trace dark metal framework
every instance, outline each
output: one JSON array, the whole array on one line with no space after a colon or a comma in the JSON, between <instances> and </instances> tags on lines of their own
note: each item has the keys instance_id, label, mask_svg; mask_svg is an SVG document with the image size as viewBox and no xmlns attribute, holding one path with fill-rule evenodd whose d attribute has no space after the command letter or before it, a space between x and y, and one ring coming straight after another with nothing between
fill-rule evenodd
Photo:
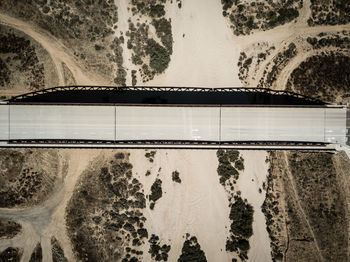
<instances>
[{"instance_id":1,"label":"dark metal framework","mask_svg":"<svg viewBox=\"0 0 350 262\"><path fill-rule=\"evenodd\" d=\"M10 102L19 102L23 99L60 91L125 91L136 91L171 92L224 92L250 92L265 93L273 95L286 95L290 96L294 98L303 99L311 102L322 103L322 101L320 100L296 93L284 90L274 90L266 88L246 87L231 87L215 88L193 87L166 87L144 86L128 86L124 87L110 86L85 86L75 85L73 86L61 86L35 91L20 95L15 96L8 100Z\"/></svg>"}]
</instances>

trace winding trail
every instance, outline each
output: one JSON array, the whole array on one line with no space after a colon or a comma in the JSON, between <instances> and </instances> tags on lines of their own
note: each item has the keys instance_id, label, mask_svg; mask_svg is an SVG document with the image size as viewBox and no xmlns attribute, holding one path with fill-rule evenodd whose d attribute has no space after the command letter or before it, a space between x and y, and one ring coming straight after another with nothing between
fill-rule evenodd
<instances>
[{"instance_id":1,"label":"winding trail","mask_svg":"<svg viewBox=\"0 0 350 262\"><path fill-rule=\"evenodd\" d=\"M108 83L104 79L85 69L82 65L74 56L70 50L61 43L61 41L56 38L45 31L33 25L16 18L7 15L0 11L0 23L7 26L12 27L28 35L38 42L50 55L55 64L59 77L59 83L64 85L64 79L63 70L61 62L64 62L71 71L77 83L77 84L94 85L105 85Z\"/></svg>"},{"instance_id":2,"label":"winding trail","mask_svg":"<svg viewBox=\"0 0 350 262\"><path fill-rule=\"evenodd\" d=\"M59 151L62 157L59 165L62 165L62 159L68 159L69 163L66 175L62 173L62 167L59 177L61 181L54 190L48 199L41 204L35 206L23 208L0 208L0 216L4 218L9 219L21 224L22 228L21 232L11 239L5 239L0 241L0 253L9 246L22 248L24 251L20 262L25 262L29 261L31 255L37 243L40 242L42 246L43 256L43 261L52 261L51 238L53 236L58 240L68 261L74 261L74 257L71 244L67 232L65 221L65 209L73 193L76 184L79 178L82 173L96 157L100 154L101 150L94 150L64 149Z\"/></svg>"}]
</instances>

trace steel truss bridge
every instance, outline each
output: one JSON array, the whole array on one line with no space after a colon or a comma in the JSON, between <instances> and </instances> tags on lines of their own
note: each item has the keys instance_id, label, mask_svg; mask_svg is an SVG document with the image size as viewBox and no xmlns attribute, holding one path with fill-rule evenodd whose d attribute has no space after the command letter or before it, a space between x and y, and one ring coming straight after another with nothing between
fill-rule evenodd
<instances>
[{"instance_id":1,"label":"steel truss bridge","mask_svg":"<svg viewBox=\"0 0 350 262\"><path fill-rule=\"evenodd\" d=\"M237 87L215 88L193 87L164 87L142 86L128 86L124 87L106 86L60 86L51 88L35 91L13 97L8 101L15 102L26 100L37 96L60 92L73 91L96 91L100 92L107 91L113 91L117 92L124 91L137 91L160 92L198 92L215 93L234 93L232 92L241 93L255 93L282 96L282 95L304 100L310 102L314 104L325 104L319 99L310 97L296 93L284 90L274 90L266 88L244 87Z\"/></svg>"},{"instance_id":2,"label":"steel truss bridge","mask_svg":"<svg viewBox=\"0 0 350 262\"><path fill-rule=\"evenodd\" d=\"M259 88L215 88L161 87L124 87L94 86L69 86L50 88L29 93L14 97L0 104L0 146L86 147L147 147L170 148L223 148L266 149L304 149L331 150L340 145L346 145L348 141L349 111L345 106L337 105L326 105L319 100L291 92ZM198 92L211 94L218 93L246 92L290 97L303 100L303 105L286 105L188 104L170 104L88 103L51 103L36 101L36 97L44 96L66 91L86 91L109 92L132 91L163 92Z\"/></svg>"}]
</instances>

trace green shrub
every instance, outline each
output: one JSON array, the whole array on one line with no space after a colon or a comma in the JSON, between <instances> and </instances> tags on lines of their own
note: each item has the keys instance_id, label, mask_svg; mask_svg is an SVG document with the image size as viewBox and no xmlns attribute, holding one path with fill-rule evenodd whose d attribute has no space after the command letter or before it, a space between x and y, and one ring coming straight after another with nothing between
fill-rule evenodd
<instances>
[{"instance_id":1,"label":"green shrub","mask_svg":"<svg viewBox=\"0 0 350 262\"><path fill-rule=\"evenodd\" d=\"M179 172L177 171L173 171L172 174L172 179L174 182L181 183L181 180L179 176Z\"/></svg>"},{"instance_id":2,"label":"green shrub","mask_svg":"<svg viewBox=\"0 0 350 262\"><path fill-rule=\"evenodd\" d=\"M153 19L152 24L155 27L157 36L161 39L162 44L165 46L169 53L170 54L172 54L172 47L173 41L171 24L170 20L164 19L166 18L162 18L160 19L154 20Z\"/></svg>"},{"instance_id":3,"label":"green shrub","mask_svg":"<svg viewBox=\"0 0 350 262\"><path fill-rule=\"evenodd\" d=\"M239 170L240 171L244 170L244 162L243 158L238 159L235 163L235 168Z\"/></svg>"},{"instance_id":4,"label":"green shrub","mask_svg":"<svg viewBox=\"0 0 350 262\"><path fill-rule=\"evenodd\" d=\"M156 5L151 5L149 9L149 15L152 17L161 17L165 15L164 5L158 4Z\"/></svg>"},{"instance_id":5,"label":"green shrub","mask_svg":"<svg viewBox=\"0 0 350 262\"><path fill-rule=\"evenodd\" d=\"M253 233L252 225L253 221L253 215L254 211L252 206L244 201L241 197L235 196L235 201L231 206L230 214L229 216L232 221L233 221L231 225L231 232L237 236L240 236L245 238L249 238Z\"/></svg>"},{"instance_id":6,"label":"green shrub","mask_svg":"<svg viewBox=\"0 0 350 262\"><path fill-rule=\"evenodd\" d=\"M153 184L152 183L151 190L151 195L149 197L150 200L154 202L155 202L162 197L162 189L161 184L162 186L162 182L161 180L157 178Z\"/></svg>"},{"instance_id":7,"label":"green shrub","mask_svg":"<svg viewBox=\"0 0 350 262\"><path fill-rule=\"evenodd\" d=\"M168 51L164 47L159 44L153 39L148 39L147 42L146 52L150 57L150 67L156 71L158 73L162 73L167 68L170 61L170 56Z\"/></svg>"},{"instance_id":8,"label":"green shrub","mask_svg":"<svg viewBox=\"0 0 350 262\"><path fill-rule=\"evenodd\" d=\"M124 159L125 157L124 153L120 152L119 152L115 154L115 159Z\"/></svg>"},{"instance_id":9,"label":"green shrub","mask_svg":"<svg viewBox=\"0 0 350 262\"><path fill-rule=\"evenodd\" d=\"M205 256L205 254L201 248L198 242L197 243L197 238L193 236L188 240L185 241L182 249L182 253L178 260L178 262L206 262L207 260Z\"/></svg>"},{"instance_id":10,"label":"green shrub","mask_svg":"<svg viewBox=\"0 0 350 262\"><path fill-rule=\"evenodd\" d=\"M238 159L239 155L239 151L233 150L227 150L226 152L228 156L229 161L232 162L236 161Z\"/></svg>"}]
</instances>

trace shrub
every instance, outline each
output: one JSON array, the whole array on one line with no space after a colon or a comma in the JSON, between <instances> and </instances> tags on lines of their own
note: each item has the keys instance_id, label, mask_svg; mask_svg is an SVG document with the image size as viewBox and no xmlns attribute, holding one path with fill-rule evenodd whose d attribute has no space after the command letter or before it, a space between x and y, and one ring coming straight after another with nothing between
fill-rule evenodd
<instances>
[{"instance_id":1,"label":"shrub","mask_svg":"<svg viewBox=\"0 0 350 262\"><path fill-rule=\"evenodd\" d=\"M232 204L229 217L233 221L231 225L231 232L236 235L248 238L253 234L252 226L253 220L253 213L254 211L252 206L244 201L241 197L235 196L235 202Z\"/></svg>"},{"instance_id":2,"label":"shrub","mask_svg":"<svg viewBox=\"0 0 350 262\"><path fill-rule=\"evenodd\" d=\"M220 177L220 182L221 184L225 184L226 180L230 179L232 177L236 180L238 179L239 175L239 173L235 167L233 167L231 163L234 163L238 161L241 161L242 163L238 163L237 166L242 169L238 169L242 171L244 167L242 168L243 163L243 159L242 157L238 160L237 160L239 156L239 152L234 150L221 150L221 149L217 151L217 155L219 163L219 165L217 169L218 174Z\"/></svg>"},{"instance_id":3,"label":"shrub","mask_svg":"<svg viewBox=\"0 0 350 262\"><path fill-rule=\"evenodd\" d=\"M150 57L150 67L156 71L158 73L164 72L166 68L167 68L170 61L170 56L168 51L164 47L159 44L153 39L148 39L147 42L146 52Z\"/></svg>"},{"instance_id":4,"label":"shrub","mask_svg":"<svg viewBox=\"0 0 350 262\"><path fill-rule=\"evenodd\" d=\"M151 5L149 9L149 15L152 17L161 17L165 15L164 5L158 4L156 5Z\"/></svg>"},{"instance_id":5,"label":"shrub","mask_svg":"<svg viewBox=\"0 0 350 262\"><path fill-rule=\"evenodd\" d=\"M157 178L153 184L152 183L151 190L151 195L149 197L150 200L154 202L155 202L162 197L162 189L161 184L162 186L162 182L161 180Z\"/></svg>"},{"instance_id":6,"label":"shrub","mask_svg":"<svg viewBox=\"0 0 350 262\"><path fill-rule=\"evenodd\" d=\"M125 155L121 152L119 152L115 154L115 159L124 159L125 157Z\"/></svg>"},{"instance_id":7,"label":"shrub","mask_svg":"<svg viewBox=\"0 0 350 262\"><path fill-rule=\"evenodd\" d=\"M186 262L191 261L202 262L206 262L207 260L205 256L205 254L201 249L196 237L191 237L190 239L185 241L182 249L182 253L178 260L178 262Z\"/></svg>"},{"instance_id":8,"label":"shrub","mask_svg":"<svg viewBox=\"0 0 350 262\"><path fill-rule=\"evenodd\" d=\"M227 150L226 152L228 156L229 161L232 162L236 161L238 159L239 155L239 151L233 150Z\"/></svg>"},{"instance_id":9,"label":"shrub","mask_svg":"<svg viewBox=\"0 0 350 262\"><path fill-rule=\"evenodd\" d=\"M235 162L235 168L241 171L244 170L244 162L243 158L241 158Z\"/></svg>"},{"instance_id":10,"label":"shrub","mask_svg":"<svg viewBox=\"0 0 350 262\"><path fill-rule=\"evenodd\" d=\"M156 30L157 37L158 36L161 40L162 44L166 47L170 55L171 53L172 55L172 45L173 41L171 24L170 20L164 19L166 18L160 18L162 19L154 20L153 20L152 24L153 24Z\"/></svg>"},{"instance_id":11,"label":"shrub","mask_svg":"<svg viewBox=\"0 0 350 262\"><path fill-rule=\"evenodd\" d=\"M181 183L181 180L179 176L179 172L177 171L173 171L172 174L172 179L174 182Z\"/></svg>"}]
</instances>

